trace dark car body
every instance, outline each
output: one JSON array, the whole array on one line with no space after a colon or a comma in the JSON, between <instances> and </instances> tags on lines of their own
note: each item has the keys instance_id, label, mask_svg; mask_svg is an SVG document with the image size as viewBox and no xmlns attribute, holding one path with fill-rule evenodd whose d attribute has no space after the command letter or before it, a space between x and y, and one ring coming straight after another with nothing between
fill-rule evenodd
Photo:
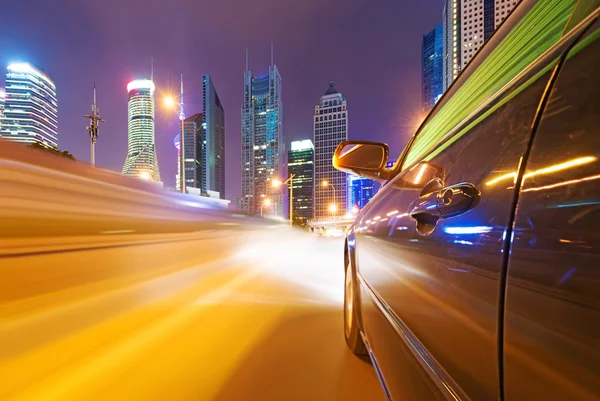
<instances>
[{"instance_id":1,"label":"dark car body","mask_svg":"<svg viewBox=\"0 0 600 401\"><path fill-rule=\"evenodd\" d=\"M369 355L380 377L386 395L392 400L600 400L600 391L600 29L598 1L523 1L477 54L421 125L392 170L385 170L390 179L360 213L346 236L346 340L355 353ZM360 336L351 339L354 325Z\"/></svg>"}]
</instances>

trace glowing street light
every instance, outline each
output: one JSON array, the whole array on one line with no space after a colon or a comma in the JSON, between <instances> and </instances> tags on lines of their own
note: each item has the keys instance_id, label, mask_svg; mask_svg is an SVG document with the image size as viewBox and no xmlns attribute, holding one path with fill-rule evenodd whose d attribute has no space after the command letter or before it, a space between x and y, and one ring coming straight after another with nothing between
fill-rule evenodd
<instances>
[{"instance_id":1,"label":"glowing street light","mask_svg":"<svg viewBox=\"0 0 600 401\"><path fill-rule=\"evenodd\" d=\"M172 96L166 96L163 101L163 103L165 107L170 109L174 108L177 104Z\"/></svg>"},{"instance_id":2,"label":"glowing street light","mask_svg":"<svg viewBox=\"0 0 600 401\"><path fill-rule=\"evenodd\" d=\"M151 177L149 172L145 171L144 171L139 174L139 177L144 180L149 180Z\"/></svg>"},{"instance_id":3,"label":"glowing street light","mask_svg":"<svg viewBox=\"0 0 600 401\"><path fill-rule=\"evenodd\" d=\"M336 204L332 204L334 203L330 204L328 208L331 213L336 213L338 209Z\"/></svg>"},{"instance_id":4,"label":"glowing street light","mask_svg":"<svg viewBox=\"0 0 600 401\"><path fill-rule=\"evenodd\" d=\"M333 197L334 203L336 200L336 192L335 187L326 180L322 180L321 184L324 188L328 187L328 186L332 188L333 192ZM333 204L329 206L329 210L330 212L335 213L337 212L337 206L334 204ZM336 207L335 208L335 210L332 210L332 206Z\"/></svg>"},{"instance_id":5,"label":"glowing street light","mask_svg":"<svg viewBox=\"0 0 600 401\"><path fill-rule=\"evenodd\" d=\"M261 217L263 217L263 207L265 206L269 207L271 204L271 200L267 198L263 201L263 202L261 206Z\"/></svg>"}]
</instances>

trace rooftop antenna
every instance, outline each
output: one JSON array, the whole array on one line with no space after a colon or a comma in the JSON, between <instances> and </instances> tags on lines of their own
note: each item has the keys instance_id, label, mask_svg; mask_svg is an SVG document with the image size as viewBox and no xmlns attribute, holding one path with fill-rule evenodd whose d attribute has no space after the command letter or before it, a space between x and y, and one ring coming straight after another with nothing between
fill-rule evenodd
<instances>
[{"instance_id":1,"label":"rooftop antenna","mask_svg":"<svg viewBox=\"0 0 600 401\"><path fill-rule=\"evenodd\" d=\"M151 76L150 80L153 81L154 65L153 61L153 57L151 57Z\"/></svg>"},{"instance_id":2,"label":"rooftop antenna","mask_svg":"<svg viewBox=\"0 0 600 401\"><path fill-rule=\"evenodd\" d=\"M89 133L91 142L90 147L90 164L95 167L95 146L98 136L98 122L105 122L99 115L99 107L97 106L96 95L96 87L94 82L93 96L92 113L91 115L85 115L84 117L90 120L90 126L86 127L86 129Z\"/></svg>"},{"instance_id":3,"label":"rooftop antenna","mask_svg":"<svg viewBox=\"0 0 600 401\"><path fill-rule=\"evenodd\" d=\"M271 64L273 67L274 63L274 54L273 41L271 41Z\"/></svg>"},{"instance_id":4,"label":"rooftop antenna","mask_svg":"<svg viewBox=\"0 0 600 401\"><path fill-rule=\"evenodd\" d=\"M249 67L248 54L248 48L246 48L246 70L247 72Z\"/></svg>"}]
</instances>

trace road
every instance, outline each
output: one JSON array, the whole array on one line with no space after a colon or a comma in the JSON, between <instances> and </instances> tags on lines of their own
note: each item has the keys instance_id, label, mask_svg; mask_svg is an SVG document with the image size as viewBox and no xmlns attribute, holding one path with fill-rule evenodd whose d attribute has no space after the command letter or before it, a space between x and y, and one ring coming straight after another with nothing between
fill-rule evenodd
<instances>
[{"instance_id":1,"label":"road","mask_svg":"<svg viewBox=\"0 0 600 401\"><path fill-rule=\"evenodd\" d=\"M370 364L355 357L345 348L342 322L343 276L341 239L317 238L282 226L252 230L213 230L179 233L130 233L115 231L97 235L4 239L0 245L4 253L0 258L0 400L10 400L379 400L383 398L375 372Z\"/></svg>"}]
</instances>

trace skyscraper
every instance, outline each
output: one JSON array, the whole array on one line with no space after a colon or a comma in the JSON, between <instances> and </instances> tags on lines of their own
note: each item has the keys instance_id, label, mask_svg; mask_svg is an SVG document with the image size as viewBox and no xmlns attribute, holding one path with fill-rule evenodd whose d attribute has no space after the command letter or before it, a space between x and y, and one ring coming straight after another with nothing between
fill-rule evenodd
<instances>
[{"instance_id":1,"label":"skyscraper","mask_svg":"<svg viewBox=\"0 0 600 401\"><path fill-rule=\"evenodd\" d=\"M345 98L334 87L333 81L330 81L329 87L321 99L319 104L315 106L314 119L315 161L315 193L314 216L318 219L333 216L341 216L346 214L347 200L347 177L346 173L334 169L332 162L334 152L339 143L347 139L348 127L347 123L348 119ZM330 210L331 205L335 205L335 211ZM322 185L325 180L328 185Z\"/></svg>"},{"instance_id":2,"label":"skyscraper","mask_svg":"<svg viewBox=\"0 0 600 401\"><path fill-rule=\"evenodd\" d=\"M348 210L352 210L353 207L356 207L360 210L365 207L368 202L370 201L380 188L380 184L373 180L367 178L349 175L348 179L349 181L348 190L349 193L348 197L349 199Z\"/></svg>"},{"instance_id":3,"label":"skyscraper","mask_svg":"<svg viewBox=\"0 0 600 401\"><path fill-rule=\"evenodd\" d=\"M14 63L7 67L4 107L4 116L0 133L3 139L27 144L36 143L53 148L58 146L58 128L56 87L54 81L47 72L28 63Z\"/></svg>"},{"instance_id":4,"label":"skyscraper","mask_svg":"<svg viewBox=\"0 0 600 401\"><path fill-rule=\"evenodd\" d=\"M205 173L204 180L204 189L219 192L221 200L225 198L225 112L210 76L207 74L203 76L203 103L202 124L204 147L203 168Z\"/></svg>"},{"instance_id":5,"label":"skyscraper","mask_svg":"<svg viewBox=\"0 0 600 401\"><path fill-rule=\"evenodd\" d=\"M197 113L184 120L184 136L185 140L184 147L185 157L184 161L185 167L185 186L200 189L201 194L206 192L205 167L205 142L202 128L203 120L203 113Z\"/></svg>"},{"instance_id":6,"label":"skyscraper","mask_svg":"<svg viewBox=\"0 0 600 401\"><path fill-rule=\"evenodd\" d=\"M443 11L443 37L444 47L443 68L444 72L443 83L444 91L449 87L458 74L482 46L492 35L495 30L510 13L519 1L515 0L446 0Z\"/></svg>"},{"instance_id":7,"label":"skyscraper","mask_svg":"<svg viewBox=\"0 0 600 401\"><path fill-rule=\"evenodd\" d=\"M283 196L280 189L274 189L271 185L271 181L276 178L285 181L283 165L284 146L283 129L283 111L281 95L282 79L272 59L268 74L260 77L253 77L246 63L246 70L244 74L244 97L242 108L241 132L242 136L242 195L237 201L238 210L254 215L260 214L262 195L270 194L272 214L283 217Z\"/></svg>"},{"instance_id":8,"label":"skyscraper","mask_svg":"<svg viewBox=\"0 0 600 401\"><path fill-rule=\"evenodd\" d=\"M314 170L314 146L310 139L298 141L292 141L288 155L288 176L294 173L293 183L292 218L298 217L304 224L309 219L313 217Z\"/></svg>"},{"instance_id":9,"label":"skyscraper","mask_svg":"<svg viewBox=\"0 0 600 401\"><path fill-rule=\"evenodd\" d=\"M144 79L131 81L127 86L129 98L128 105L128 150L122 173L123 175L160 181L160 177L155 146L154 96L155 86L152 80Z\"/></svg>"},{"instance_id":10,"label":"skyscraper","mask_svg":"<svg viewBox=\"0 0 600 401\"><path fill-rule=\"evenodd\" d=\"M423 111L427 111L431 110L443 92L443 43L442 24L437 24L433 30L427 34L423 36L422 45L422 107Z\"/></svg>"},{"instance_id":11,"label":"skyscraper","mask_svg":"<svg viewBox=\"0 0 600 401\"><path fill-rule=\"evenodd\" d=\"M0 132L2 127L2 122L4 115L5 94L5 92L4 88L0 88Z\"/></svg>"}]
</instances>

